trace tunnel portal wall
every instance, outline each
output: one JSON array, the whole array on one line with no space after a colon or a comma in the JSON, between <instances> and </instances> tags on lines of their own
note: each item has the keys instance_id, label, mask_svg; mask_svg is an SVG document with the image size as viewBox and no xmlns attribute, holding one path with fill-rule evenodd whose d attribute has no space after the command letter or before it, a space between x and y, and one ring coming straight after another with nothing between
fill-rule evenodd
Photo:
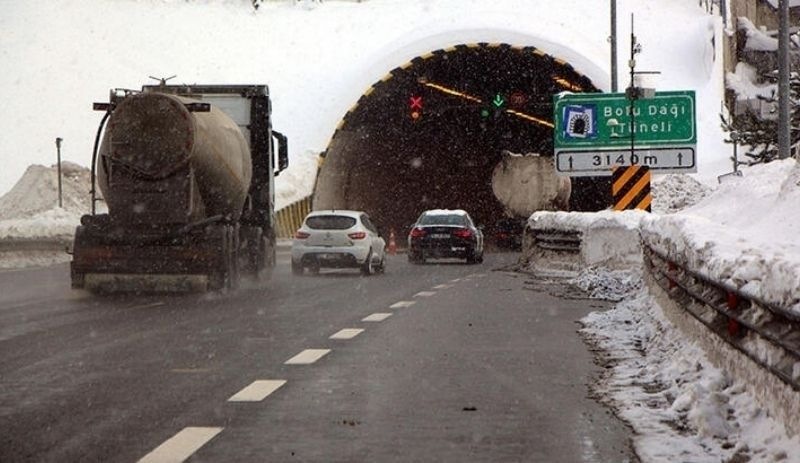
<instances>
[{"instance_id":1,"label":"tunnel portal wall","mask_svg":"<svg viewBox=\"0 0 800 463\"><path fill-rule=\"evenodd\" d=\"M552 95L561 91L594 92L599 90L590 79L573 68L570 64L535 47L492 43L478 43L452 46L423 54L396 68L369 88L341 120L324 154L313 197L313 209L353 209L367 211L381 229L403 235L423 210L436 208L467 209L477 222L489 229L500 219L515 214L498 201L492 190L492 172L501 161L503 150L552 156ZM491 104L492 94L511 99L515 88L526 88L524 104L513 108L508 100L498 111ZM594 184L585 180L577 195L603 204L602 191L591 191ZM424 97L419 119L411 118L411 98ZM580 203L576 209L588 209Z\"/></svg>"}]
</instances>

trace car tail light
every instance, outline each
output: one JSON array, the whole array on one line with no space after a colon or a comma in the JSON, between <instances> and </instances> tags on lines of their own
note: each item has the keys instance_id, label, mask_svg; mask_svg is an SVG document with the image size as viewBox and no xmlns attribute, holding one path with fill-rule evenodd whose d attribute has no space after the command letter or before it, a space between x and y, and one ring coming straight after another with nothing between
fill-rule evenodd
<instances>
[{"instance_id":1,"label":"car tail light","mask_svg":"<svg viewBox=\"0 0 800 463\"><path fill-rule=\"evenodd\" d=\"M424 237L427 233L423 228L416 228L416 227L411 230L410 235L411 238L417 238Z\"/></svg>"},{"instance_id":2,"label":"car tail light","mask_svg":"<svg viewBox=\"0 0 800 463\"><path fill-rule=\"evenodd\" d=\"M355 240L360 240L366 238L367 234L365 232L361 231L360 232L356 232L348 234L348 238Z\"/></svg>"},{"instance_id":3,"label":"car tail light","mask_svg":"<svg viewBox=\"0 0 800 463\"><path fill-rule=\"evenodd\" d=\"M309 237L310 235L309 233L298 230L295 234L294 238L297 239L305 239Z\"/></svg>"},{"instance_id":4,"label":"car tail light","mask_svg":"<svg viewBox=\"0 0 800 463\"><path fill-rule=\"evenodd\" d=\"M461 238L471 238L473 235L471 230L467 229L458 229L453 232L454 237L455 236Z\"/></svg>"}]
</instances>

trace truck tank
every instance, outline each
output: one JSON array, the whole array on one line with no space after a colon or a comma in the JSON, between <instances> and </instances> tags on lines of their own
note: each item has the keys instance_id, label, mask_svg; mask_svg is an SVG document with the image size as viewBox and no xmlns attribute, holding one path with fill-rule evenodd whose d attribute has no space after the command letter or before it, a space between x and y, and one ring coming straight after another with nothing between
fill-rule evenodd
<instances>
[{"instance_id":1,"label":"truck tank","mask_svg":"<svg viewBox=\"0 0 800 463\"><path fill-rule=\"evenodd\" d=\"M256 281L269 275L276 262L274 202L274 177L288 166L288 146L286 137L272 129L269 89L266 85L166 85L163 79L160 85L143 86L141 92L122 89L112 89L108 103L94 103L94 109L105 113L96 133L92 169L92 212L83 216L75 234L70 272L73 288L101 292L122 292L230 290L236 287L242 274ZM108 213L97 213L94 206L98 184L108 206Z\"/></svg>"},{"instance_id":2,"label":"truck tank","mask_svg":"<svg viewBox=\"0 0 800 463\"><path fill-rule=\"evenodd\" d=\"M538 210L568 210L569 199L571 192L571 185L569 177L561 177L556 175L552 158L531 154L521 155L504 151L502 160L494 167L492 178L492 187L494 195L505 207L509 214L519 217L527 217Z\"/></svg>"},{"instance_id":3,"label":"truck tank","mask_svg":"<svg viewBox=\"0 0 800 463\"><path fill-rule=\"evenodd\" d=\"M224 112L210 105L196 106L199 101L179 96L153 92L148 92L130 96L121 101L110 117L99 152L98 183L109 208L109 216L122 223L159 224L174 224L187 223L218 215L238 221L251 183L252 169L250 148L237 124ZM203 108L196 112L191 108Z\"/></svg>"}]
</instances>

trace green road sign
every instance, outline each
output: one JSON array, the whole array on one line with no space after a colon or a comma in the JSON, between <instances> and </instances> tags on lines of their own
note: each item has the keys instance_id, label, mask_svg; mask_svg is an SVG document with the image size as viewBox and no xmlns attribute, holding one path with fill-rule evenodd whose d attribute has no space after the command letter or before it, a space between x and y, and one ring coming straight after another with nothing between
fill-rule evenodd
<instances>
[{"instance_id":1,"label":"green road sign","mask_svg":"<svg viewBox=\"0 0 800 463\"><path fill-rule=\"evenodd\" d=\"M631 102L624 93L606 94L601 93L581 94L564 93L554 97L555 117L555 138L554 143L556 154L563 150L598 150L619 149L631 146L631 131L635 134L633 141L636 149L652 147L694 147L696 143L695 91L669 91L656 93L653 97L634 100L631 108Z\"/></svg>"}]
</instances>

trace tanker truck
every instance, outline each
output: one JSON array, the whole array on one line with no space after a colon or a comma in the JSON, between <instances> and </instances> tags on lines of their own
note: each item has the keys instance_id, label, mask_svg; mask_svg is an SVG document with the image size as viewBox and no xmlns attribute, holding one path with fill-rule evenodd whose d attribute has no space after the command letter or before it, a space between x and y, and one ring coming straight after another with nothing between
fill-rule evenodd
<instances>
[{"instance_id":1,"label":"tanker truck","mask_svg":"<svg viewBox=\"0 0 800 463\"><path fill-rule=\"evenodd\" d=\"M92 212L83 216L75 234L71 267L71 287L99 291L149 291L222 290L236 287L241 274L265 278L275 264L274 178L288 166L287 139L271 128L271 103L266 85L167 85L162 81L161 85L144 85L141 91L113 89L108 103L95 103L94 109L106 112L96 133L92 165ZM108 208L108 213L97 213L97 185Z\"/></svg>"}]
</instances>

